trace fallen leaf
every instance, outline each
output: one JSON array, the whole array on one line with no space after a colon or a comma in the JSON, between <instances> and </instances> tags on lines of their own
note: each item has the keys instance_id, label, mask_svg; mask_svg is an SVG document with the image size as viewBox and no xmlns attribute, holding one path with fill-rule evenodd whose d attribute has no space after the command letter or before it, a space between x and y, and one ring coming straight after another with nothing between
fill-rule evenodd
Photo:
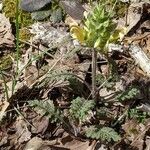
<instances>
[{"instance_id":1,"label":"fallen leaf","mask_svg":"<svg viewBox=\"0 0 150 150\"><path fill-rule=\"evenodd\" d=\"M96 145L94 141L91 145L90 142L91 141L83 141L77 140L73 138L69 135L66 135L68 136L64 137L61 139L62 147L67 148L71 150L94 150L95 145Z\"/></svg>"},{"instance_id":2,"label":"fallen leaf","mask_svg":"<svg viewBox=\"0 0 150 150\"><path fill-rule=\"evenodd\" d=\"M14 45L14 37L12 33L11 25L9 21L9 19L8 19L3 15L5 14L0 14L0 21L1 19L0 24L0 47L6 46L7 47L13 47Z\"/></svg>"},{"instance_id":3,"label":"fallen leaf","mask_svg":"<svg viewBox=\"0 0 150 150\"><path fill-rule=\"evenodd\" d=\"M49 119L47 117L43 117L39 116L34 119L33 120L33 124L32 122L33 126L31 129L31 132L34 133L38 134L39 133L44 134L44 133L46 130L49 124Z\"/></svg>"},{"instance_id":4,"label":"fallen leaf","mask_svg":"<svg viewBox=\"0 0 150 150\"><path fill-rule=\"evenodd\" d=\"M16 131L17 129L16 133L18 142L20 144L27 141L31 138L31 133L28 129L27 124L23 119L22 117L18 117L16 124Z\"/></svg>"},{"instance_id":5,"label":"fallen leaf","mask_svg":"<svg viewBox=\"0 0 150 150\"><path fill-rule=\"evenodd\" d=\"M6 144L7 144L8 140L8 136L7 131L2 129L2 128L1 126L0 135L0 147L1 147Z\"/></svg>"},{"instance_id":6,"label":"fallen leaf","mask_svg":"<svg viewBox=\"0 0 150 150\"><path fill-rule=\"evenodd\" d=\"M127 138L131 141L132 141L136 138L140 131L140 128L137 122L138 121L132 120L127 121L123 126L122 124L122 129L126 132Z\"/></svg>"},{"instance_id":7,"label":"fallen leaf","mask_svg":"<svg viewBox=\"0 0 150 150\"><path fill-rule=\"evenodd\" d=\"M127 31L128 29L128 35L132 35L140 25L142 21L143 18L147 15L148 11L149 7L150 9L150 4L145 2L135 2L137 3L133 3L129 6L128 11L127 22L128 26Z\"/></svg>"},{"instance_id":8,"label":"fallen leaf","mask_svg":"<svg viewBox=\"0 0 150 150\"><path fill-rule=\"evenodd\" d=\"M43 142L43 140L41 138L35 137L31 139L26 145L24 149L25 150L37 150L42 146Z\"/></svg>"},{"instance_id":9,"label":"fallen leaf","mask_svg":"<svg viewBox=\"0 0 150 150\"><path fill-rule=\"evenodd\" d=\"M150 136L146 136L146 142L145 140L146 146L145 150L150 150Z\"/></svg>"},{"instance_id":10,"label":"fallen leaf","mask_svg":"<svg viewBox=\"0 0 150 150\"><path fill-rule=\"evenodd\" d=\"M0 122L4 116L7 109L9 105L9 102L5 101L4 102L0 102Z\"/></svg>"},{"instance_id":11,"label":"fallen leaf","mask_svg":"<svg viewBox=\"0 0 150 150\"><path fill-rule=\"evenodd\" d=\"M31 15L32 19L37 21L42 20L48 17L49 15L50 17L51 11L52 10L42 10L40 11L32 12Z\"/></svg>"},{"instance_id":12,"label":"fallen leaf","mask_svg":"<svg viewBox=\"0 0 150 150\"><path fill-rule=\"evenodd\" d=\"M83 15L85 10L82 6L82 5L79 0L72 0L74 1L70 0L72 1L68 0L61 0L60 3L68 15L69 14L73 19L78 20L82 20L84 16L85 15Z\"/></svg>"},{"instance_id":13,"label":"fallen leaf","mask_svg":"<svg viewBox=\"0 0 150 150\"><path fill-rule=\"evenodd\" d=\"M134 120L130 120L123 125L122 126L123 129L126 133L126 138L130 140L128 141L132 141L131 146L135 148L138 148L138 150L143 150L144 138L144 136L146 132L149 128L149 126L145 126L144 124L140 123L138 123L138 122Z\"/></svg>"}]
</instances>

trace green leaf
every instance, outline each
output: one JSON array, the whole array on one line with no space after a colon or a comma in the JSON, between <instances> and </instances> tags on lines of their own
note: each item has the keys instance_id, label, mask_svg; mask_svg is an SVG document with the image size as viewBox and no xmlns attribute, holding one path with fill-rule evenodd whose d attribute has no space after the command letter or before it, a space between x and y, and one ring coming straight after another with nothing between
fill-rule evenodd
<instances>
[{"instance_id":1,"label":"green leaf","mask_svg":"<svg viewBox=\"0 0 150 150\"><path fill-rule=\"evenodd\" d=\"M86 131L86 133L85 133L88 138L96 139L99 140L111 142L111 140L115 141L116 142L120 140L121 138L119 134L118 136L118 134L114 129L109 127L105 127L101 128L97 126L93 126L89 127Z\"/></svg>"},{"instance_id":2,"label":"green leaf","mask_svg":"<svg viewBox=\"0 0 150 150\"><path fill-rule=\"evenodd\" d=\"M30 106L35 108L36 110L37 111L41 113L41 115L45 115L49 117L50 118L52 123L54 122L61 121L62 121L62 117L59 110L57 109L56 108L51 100L44 101L36 100L32 100L34 101L30 101L28 102Z\"/></svg>"},{"instance_id":3,"label":"green leaf","mask_svg":"<svg viewBox=\"0 0 150 150\"><path fill-rule=\"evenodd\" d=\"M140 91L136 88L130 87L130 88L118 95L117 98L119 101L123 101L131 99L135 97Z\"/></svg>"},{"instance_id":4,"label":"green leaf","mask_svg":"<svg viewBox=\"0 0 150 150\"><path fill-rule=\"evenodd\" d=\"M103 8L100 15L100 18L104 18L105 16L105 9Z\"/></svg>"},{"instance_id":5,"label":"green leaf","mask_svg":"<svg viewBox=\"0 0 150 150\"><path fill-rule=\"evenodd\" d=\"M101 41L101 37L99 37L96 41L94 45L94 49L95 48L99 47L99 45Z\"/></svg>"},{"instance_id":6,"label":"green leaf","mask_svg":"<svg viewBox=\"0 0 150 150\"><path fill-rule=\"evenodd\" d=\"M83 98L78 97L71 102L70 111L69 109L70 114L72 117L72 118L76 120L76 119L79 120L80 123L84 122L84 120L85 122L89 114L89 111L93 109L95 105L95 104L94 100L86 100Z\"/></svg>"}]
</instances>

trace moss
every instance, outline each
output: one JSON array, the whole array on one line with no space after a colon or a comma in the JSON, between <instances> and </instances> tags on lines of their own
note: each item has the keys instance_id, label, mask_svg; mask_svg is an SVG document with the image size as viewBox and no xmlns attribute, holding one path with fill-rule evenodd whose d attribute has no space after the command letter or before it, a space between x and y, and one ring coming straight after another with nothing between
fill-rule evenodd
<instances>
[{"instance_id":1,"label":"moss","mask_svg":"<svg viewBox=\"0 0 150 150\"><path fill-rule=\"evenodd\" d=\"M29 40L31 36L31 34L27 27L33 23L33 21L31 17L31 14L20 9L18 9L18 13L19 25L19 39L25 41ZM16 24L16 9L17 11L16 4L16 0L3 0L3 10L2 10L5 15L5 16L9 18L10 22ZM22 47L25 45L23 44L19 45Z\"/></svg>"},{"instance_id":2,"label":"moss","mask_svg":"<svg viewBox=\"0 0 150 150\"><path fill-rule=\"evenodd\" d=\"M4 0L3 3L3 11L5 14L5 16L11 19L14 19L16 11L16 7L15 9L16 5L16 1L14 0Z\"/></svg>"},{"instance_id":3,"label":"moss","mask_svg":"<svg viewBox=\"0 0 150 150\"><path fill-rule=\"evenodd\" d=\"M11 54L5 55L0 58L0 70L6 70L10 68L11 68L11 67L13 63L11 56L12 58L14 54L12 52Z\"/></svg>"},{"instance_id":4,"label":"moss","mask_svg":"<svg viewBox=\"0 0 150 150\"><path fill-rule=\"evenodd\" d=\"M30 29L24 28L22 28L21 30L20 28L19 35L20 40L27 41L29 40L32 35L29 30Z\"/></svg>"},{"instance_id":5,"label":"moss","mask_svg":"<svg viewBox=\"0 0 150 150\"><path fill-rule=\"evenodd\" d=\"M4 0L3 3L3 13L5 13L5 16L9 18L11 22L14 22L15 24L16 16L16 9L17 11L16 4L16 0ZM20 9L19 10L19 22L20 28L29 26L30 25L34 22L33 21L31 17L31 14Z\"/></svg>"}]
</instances>

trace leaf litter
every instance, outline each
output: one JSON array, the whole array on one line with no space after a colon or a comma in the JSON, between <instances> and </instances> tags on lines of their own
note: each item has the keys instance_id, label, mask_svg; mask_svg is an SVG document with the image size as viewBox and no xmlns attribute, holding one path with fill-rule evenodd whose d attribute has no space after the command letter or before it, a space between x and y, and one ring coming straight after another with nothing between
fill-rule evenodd
<instances>
[{"instance_id":1,"label":"leaf litter","mask_svg":"<svg viewBox=\"0 0 150 150\"><path fill-rule=\"evenodd\" d=\"M1 19L0 26L0 46L1 48L5 46L9 47L13 47L14 45L14 35L12 33L11 25L8 19L9 18L6 18L4 14L0 14L0 21Z\"/></svg>"},{"instance_id":2,"label":"leaf litter","mask_svg":"<svg viewBox=\"0 0 150 150\"><path fill-rule=\"evenodd\" d=\"M84 5L90 5L86 4L75 3L78 12L75 12L73 5L68 8L68 4L73 2L62 1L66 13L61 21L51 22L49 18L35 23L27 27L32 35L28 41L19 40L24 45L20 46L20 59L18 62L19 71L14 89L12 81L15 76L14 70L16 67L15 57L12 56L13 63L11 68L1 70L1 76L0 80L1 90L0 95L1 99L0 106L0 119L1 123L0 132L0 149L41 150L47 149L94 150L121 149L119 150L130 149L149 150L149 143L150 139L149 132L150 131L149 118L150 81L148 72L141 64L148 68L150 56L150 28L149 24L150 6L150 2L129 2L127 7L128 11L124 13L124 17L119 17L117 21L119 26L125 27L127 22L127 32L122 42L124 45L114 46L109 55L114 61L111 68L106 58L101 54L98 55L97 62L97 74L96 83L99 95L99 99L94 108L88 102L86 107L77 104L77 98L83 104L85 100L91 100L91 53L90 49L81 44L76 40L72 38L68 28L73 24L77 25L78 21L83 18ZM5 17L5 13L0 13L0 51L6 50L6 54L0 52L1 56L7 55L7 51L14 51L15 47L15 36L11 20ZM44 8L44 6L48 5L52 2L49 0L44 1L22 0L20 6L22 9L33 13ZM147 56L140 62L142 55L140 55L136 58L127 50L131 43L133 47L139 46L141 53ZM91 129L95 125L97 132L92 131L89 137L85 136L87 128ZM73 107L78 111L78 117L75 119L70 112ZM89 110L84 122L81 121L82 115L86 113L89 108ZM118 47L122 47L122 51L117 51ZM111 132L106 135L108 128ZM115 140L112 139L116 137L122 137ZM74 10L70 13L71 7ZM7 78L11 70L11 75ZM147 61L143 64L146 57ZM103 135L100 131L104 131ZM111 137L107 138L108 134ZM110 75L110 68L112 74Z\"/></svg>"}]
</instances>

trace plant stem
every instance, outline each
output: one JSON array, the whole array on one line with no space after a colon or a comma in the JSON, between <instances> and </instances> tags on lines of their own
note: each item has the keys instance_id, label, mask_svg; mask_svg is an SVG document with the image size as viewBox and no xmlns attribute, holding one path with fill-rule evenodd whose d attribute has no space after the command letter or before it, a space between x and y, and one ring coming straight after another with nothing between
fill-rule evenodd
<instances>
[{"instance_id":1,"label":"plant stem","mask_svg":"<svg viewBox=\"0 0 150 150\"><path fill-rule=\"evenodd\" d=\"M97 53L95 49L93 47L92 52L92 99L95 100L96 100L96 94L97 96L96 87L96 73L97 59Z\"/></svg>"},{"instance_id":2,"label":"plant stem","mask_svg":"<svg viewBox=\"0 0 150 150\"><path fill-rule=\"evenodd\" d=\"M19 44L19 0L16 0L16 68L14 78L12 82L13 82L12 85L12 95L14 93L15 87L17 83L17 78L19 71L19 51L20 53Z\"/></svg>"},{"instance_id":3,"label":"plant stem","mask_svg":"<svg viewBox=\"0 0 150 150\"><path fill-rule=\"evenodd\" d=\"M16 0L16 53L17 57L16 55L17 59L16 57L17 62L16 73L16 75L18 75L19 67L19 51L20 53L19 44L19 2L20 1Z\"/></svg>"}]
</instances>

